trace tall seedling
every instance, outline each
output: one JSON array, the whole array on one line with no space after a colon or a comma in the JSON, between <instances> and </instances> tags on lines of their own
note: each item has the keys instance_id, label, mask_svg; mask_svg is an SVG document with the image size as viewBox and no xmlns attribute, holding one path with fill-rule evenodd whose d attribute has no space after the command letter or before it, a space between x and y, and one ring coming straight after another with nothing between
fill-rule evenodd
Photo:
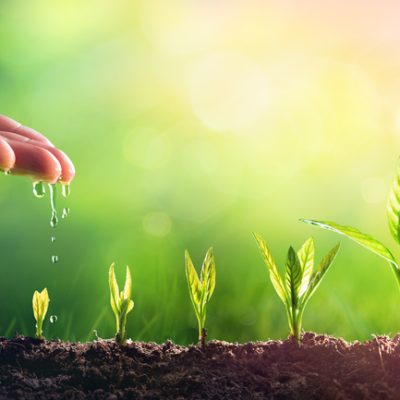
<instances>
[{"instance_id":1,"label":"tall seedling","mask_svg":"<svg viewBox=\"0 0 400 400\"><path fill-rule=\"evenodd\" d=\"M207 252L201 268L200 279L195 269L189 254L187 250L185 253L186 275L191 299L195 312L198 323L199 341L202 347L204 347L207 333L205 328L206 314L206 307L215 289L216 275L214 257L212 247Z\"/></svg>"},{"instance_id":2,"label":"tall seedling","mask_svg":"<svg viewBox=\"0 0 400 400\"><path fill-rule=\"evenodd\" d=\"M312 238L308 239L303 245L297 253L292 247L289 248L285 268L285 277L283 278L280 273L265 241L260 235L255 233L254 235L259 247L266 265L269 271L270 279L275 290L285 307L290 330L290 335L300 342L301 337L303 313L307 303L318 287L322 279L331 265L338 251L340 244L336 245L321 261L314 272L314 243Z\"/></svg>"}]
</instances>

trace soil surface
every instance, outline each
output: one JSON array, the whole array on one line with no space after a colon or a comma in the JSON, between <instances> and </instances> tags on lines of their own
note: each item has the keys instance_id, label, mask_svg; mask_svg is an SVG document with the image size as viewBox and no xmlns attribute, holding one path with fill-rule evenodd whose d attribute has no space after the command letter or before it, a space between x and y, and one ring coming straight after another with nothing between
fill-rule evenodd
<instances>
[{"instance_id":1,"label":"soil surface","mask_svg":"<svg viewBox=\"0 0 400 400\"><path fill-rule=\"evenodd\" d=\"M110 399L267 399L400 399L400 335L392 339L385 337L377 337L365 343L348 343L340 339L309 333L305 333L300 348L293 340L235 344L211 340L203 351L196 346L180 346L168 341L163 344L132 342L122 349L111 340L100 340L89 343L73 343L57 341L44 341L23 337L16 337L10 340L0 338L0 399Z\"/></svg>"}]
</instances>

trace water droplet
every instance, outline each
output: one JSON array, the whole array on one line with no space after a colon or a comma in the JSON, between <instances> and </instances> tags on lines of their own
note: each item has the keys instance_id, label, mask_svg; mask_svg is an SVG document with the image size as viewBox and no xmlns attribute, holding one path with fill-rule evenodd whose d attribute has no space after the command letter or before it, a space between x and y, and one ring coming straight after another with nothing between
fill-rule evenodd
<instances>
[{"instance_id":1,"label":"water droplet","mask_svg":"<svg viewBox=\"0 0 400 400\"><path fill-rule=\"evenodd\" d=\"M51 258L52 263L56 263L60 260L59 259L57 255L53 255Z\"/></svg>"},{"instance_id":2,"label":"water droplet","mask_svg":"<svg viewBox=\"0 0 400 400\"><path fill-rule=\"evenodd\" d=\"M56 237L54 236L51 237L51 241L53 244L56 240Z\"/></svg>"},{"instance_id":3,"label":"water droplet","mask_svg":"<svg viewBox=\"0 0 400 400\"><path fill-rule=\"evenodd\" d=\"M62 185L62 193L63 197L68 197L70 193L70 184L65 184L67 185Z\"/></svg>"},{"instance_id":4,"label":"water droplet","mask_svg":"<svg viewBox=\"0 0 400 400\"><path fill-rule=\"evenodd\" d=\"M58 222L57 212L56 207L56 185L54 184L49 184L50 196L50 200L52 212L50 223L51 227L55 228L57 226Z\"/></svg>"},{"instance_id":5,"label":"water droplet","mask_svg":"<svg viewBox=\"0 0 400 400\"><path fill-rule=\"evenodd\" d=\"M63 207L62 214L62 218L64 219L69 215L70 209L66 207L64 209Z\"/></svg>"},{"instance_id":6,"label":"water droplet","mask_svg":"<svg viewBox=\"0 0 400 400\"><path fill-rule=\"evenodd\" d=\"M36 197L41 198L45 195L45 187L43 183L44 182L38 181L40 182L34 182L33 185L33 193Z\"/></svg>"},{"instance_id":7,"label":"water droplet","mask_svg":"<svg viewBox=\"0 0 400 400\"><path fill-rule=\"evenodd\" d=\"M10 175L11 173L11 171L9 170L4 170L4 174L6 175Z\"/></svg>"},{"instance_id":8,"label":"water droplet","mask_svg":"<svg viewBox=\"0 0 400 400\"><path fill-rule=\"evenodd\" d=\"M56 323L58 319L57 315L51 315L50 318L50 323Z\"/></svg>"}]
</instances>

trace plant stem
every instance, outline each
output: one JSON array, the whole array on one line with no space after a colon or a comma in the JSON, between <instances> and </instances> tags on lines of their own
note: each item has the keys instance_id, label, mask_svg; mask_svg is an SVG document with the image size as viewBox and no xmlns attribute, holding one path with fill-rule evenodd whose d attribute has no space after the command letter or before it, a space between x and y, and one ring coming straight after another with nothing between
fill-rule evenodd
<instances>
[{"instance_id":1,"label":"plant stem","mask_svg":"<svg viewBox=\"0 0 400 400\"><path fill-rule=\"evenodd\" d=\"M302 310L294 309L292 315L291 334L296 340L299 345L300 345L301 341L301 337L302 319Z\"/></svg>"},{"instance_id":2,"label":"plant stem","mask_svg":"<svg viewBox=\"0 0 400 400\"><path fill-rule=\"evenodd\" d=\"M199 340L200 345L202 349L204 349L206 345L207 330L204 327L200 329Z\"/></svg>"}]
</instances>

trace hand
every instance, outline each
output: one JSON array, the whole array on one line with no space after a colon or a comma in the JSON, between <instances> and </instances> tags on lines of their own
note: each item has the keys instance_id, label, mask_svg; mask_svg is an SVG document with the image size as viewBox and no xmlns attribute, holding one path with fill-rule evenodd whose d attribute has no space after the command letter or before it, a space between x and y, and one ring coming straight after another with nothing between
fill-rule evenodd
<instances>
[{"instance_id":1,"label":"hand","mask_svg":"<svg viewBox=\"0 0 400 400\"><path fill-rule=\"evenodd\" d=\"M31 128L23 126L14 120L8 117L0 115L0 170L9 171L13 174L31 176L34 180L43 181L50 183L60 182L64 184L69 184L72 180L75 174L75 170L73 164L66 154L59 150L44 136Z\"/></svg>"}]
</instances>

